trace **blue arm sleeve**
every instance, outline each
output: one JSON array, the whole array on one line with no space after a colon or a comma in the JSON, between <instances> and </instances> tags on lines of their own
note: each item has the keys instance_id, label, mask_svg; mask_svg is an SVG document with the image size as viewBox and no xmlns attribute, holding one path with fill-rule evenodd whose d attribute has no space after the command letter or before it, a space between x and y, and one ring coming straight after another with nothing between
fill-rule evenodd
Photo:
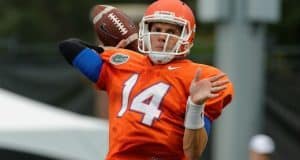
<instances>
[{"instance_id":1,"label":"blue arm sleeve","mask_svg":"<svg viewBox=\"0 0 300 160\"><path fill-rule=\"evenodd\" d=\"M94 82L97 82L103 63L102 59L100 57L94 50L88 48L84 48L74 59L73 58L72 65L76 68L89 79Z\"/></svg>"},{"instance_id":2,"label":"blue arm sleeve","mask_svg":"<svg viewBox=\"0 0 300 160\"><path fill-rule=\"evenodd\" d=\"M70 64L79 70L89 79L94 82L97 82L103 63L102 59L101 58L98 54L98 53L102 53L104 51L103 48L92 45L78 39L74 38L70 38L59 43L59 49L61 53L67 61Z\"/></svg>"},{"instance_id":3,"label":"blue arm sleeve","mask_svg":"<svg viewBox=\"0 0 300 160\"><path fill-rule=\"evenodd\" d=\"M205 126L204 125L207 134L209 137L210 131L211 133L211 128L212 122L208 117L204 116Z\"/></svg>"}]
</instances>

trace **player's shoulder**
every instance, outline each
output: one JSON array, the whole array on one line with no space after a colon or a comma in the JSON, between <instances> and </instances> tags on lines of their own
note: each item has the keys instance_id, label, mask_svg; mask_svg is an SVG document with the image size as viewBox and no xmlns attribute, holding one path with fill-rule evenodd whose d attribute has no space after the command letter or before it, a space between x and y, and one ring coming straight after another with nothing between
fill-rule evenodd
<instances>
[{"instance_id":1,"label":"player's shoulder","mask_svg":"<svg viewBox=\"0 0 300 160\"><path fill-rule=\"evenodd\" d=\"M214 75L221 73L222 73L222 71L216 67L215 67L211 65L203 64L194 62L190 60L186 59L187 60L180 61L179 65L180 64L184 69L184 72L187 73L193 74L194 76L195 71L199 69L201 70L201 75L205 77L211 76Z\"/></svg>"},{"instance_id":2,"label":"player's shoulder","mask_svg":"<svg viewBox=\"0 0 300 160\"><path fill-rule=\"evenodd\" d=\"M196 64L201 68L202 72L202 75L205 76L210 76L218 74L223 72L222 70L216 67L210 65L202 64Z\"/></svg>"},{"instance_id":3,"label":"player's shoulder","mask_svg":"<svg viewBox=\"0 0 300 160\"><path fill-rule=\"evenodd\" d=\"M102 59L106 61L111 61L111 63L118 63L118 61L123 62L125 62L129 60L137 60L144 59L145 57L145 56L137 52L131 50L119 48L111 47L110 48L106 48L102 54L101 55Z\"/></svg>"},{"instance_id":4,"label":"player's shoulder","mask_svg":"<svg viewBox=\"0 0 300 160\"><path fill-rule=\"evenodd\" d=\"M125 49L117 48L111 47L113 48L106 48L104 52L100 54L103 61L113 67L117 68L128 69L132 68L137 69L141 67L145 64L146 59L145 55L139 53L131 50Z\"/></svg>"}]
</instances>

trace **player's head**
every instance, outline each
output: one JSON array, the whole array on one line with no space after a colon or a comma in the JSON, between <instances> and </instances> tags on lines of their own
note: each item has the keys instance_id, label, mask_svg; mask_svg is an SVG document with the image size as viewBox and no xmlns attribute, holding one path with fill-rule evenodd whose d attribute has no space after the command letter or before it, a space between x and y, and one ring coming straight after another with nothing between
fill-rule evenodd
<instances>
[{"instance_id":1,"label":"player's head","mask_svg":"<svg viewBox=\"0 0 300 160\"><path fill-rule=\"evenodd\" d=\"M148 54L153 63L160 64L168 63L172 60L177 57L184 57L188 54L190 49L193 45L194 36L196 27L195 20L192 10L183 2L179 0L157 0L148 7L140 23L138 48L140 52Z\"/></svg>"}]
</instances>

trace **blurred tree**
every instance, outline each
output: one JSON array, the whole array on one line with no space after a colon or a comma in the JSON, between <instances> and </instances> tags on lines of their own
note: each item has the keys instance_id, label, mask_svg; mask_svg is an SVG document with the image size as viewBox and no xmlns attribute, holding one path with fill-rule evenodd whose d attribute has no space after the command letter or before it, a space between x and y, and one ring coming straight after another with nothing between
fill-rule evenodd
<instances>
[{"instance_id":1,"label":"blurred tree","mask_svg":"<svg viewBox=\"0 0 300 160\"><path fill-rule=\"evenodd\" d=\"M120 0L92 0L78 1L66 0L62 1L58 0L30 0L26 1L18 0L12 0L8 1L0 1L0 19L1 23L0 28L0 37L16 39L22 43L43 42L55 42L58 40L68 37L79 37L86 40L93 40L93 31L91 22L89 20L89 12L92 6L97 3L150 3L155 0L128 0L124 1ZM272 25L269 27L274 40L281 44L294 43L299 43L300 41L300 16L300 1L294 0L282 0L282 17L280 23ZM206 33L211 34L213 30L205 28L211 28L211 26L207 27L202 24L198 29L202 35L202 33ZM191 6L195 6L196 0L183 0Z\"/></svg>"},{"instance_id":2,"label":"blurred tree","mask_svg":"<svg viewBox=\"0 0 300 160\"><path fill-rule=\"evenodd\" d=\"M281 1L282 5L281 11L282 11L280 23L272 25L269 27L271 32L270 32L272 37L273 37L277 44L299 44L300 42L300 9L299 11L300 5L300 1L298 0L283 0Z\"/></svg>"},{"instance_id":3,"label":"blurred tree","mask_svg":"<svg viewBox=\"0 0 300 160\"><path fill-rule=\"evenodd\" d=\"M12 0L10 1L1 1L0 10L0 19L1 23L0 28L0 37L7 37L14 38L23 43L42 42L50 42L55 41L69 37L80 37L84 39L93 39L93 34L92 25L89 19L89 12L93 5L100 2L98 0L97 2L93 0L77 1L75 3L71 0L66 0L62 1L58 0L42 0L44 1L36 0L23 1L21 0Z\"/></svg>"}]
</instances>

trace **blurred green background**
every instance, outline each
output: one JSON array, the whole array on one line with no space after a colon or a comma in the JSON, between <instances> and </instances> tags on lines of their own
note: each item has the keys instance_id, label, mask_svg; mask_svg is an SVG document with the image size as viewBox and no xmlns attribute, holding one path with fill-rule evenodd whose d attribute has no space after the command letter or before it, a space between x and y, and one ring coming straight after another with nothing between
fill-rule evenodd
<instances>
[{"instance_id":1,"label":"blurred green background","mask_svg":"<svg viewBox=\"0 0 300 160\"><path fill-rule=\"evenodd\" d=\"M67 110L86 115L97 116L95 112L95 93L91 84L84 78L70 67L61 56L57 48L57 43L65 38L76 37L89 42L95 42L95 37L92 24L89 18L90 9L96 4L110 4L114 5L140 3L141 4L149 4L154 0L86 0L82 1L66 0L0 0L0 87L7 89L34 99L48 103ZM284 159L285 155L300 156L296 151L300 149L300 134L299 119L300 112L298 100L300 96L300 11L300 1L294 0L282 0L281 17L280 23L267 26L267 44L266 48L267 52L266 71L266 97L277 100L275 104L267 99L265 102L266 108L266 114L265 118L266 124L264 127L265 131L274 137L277 141L281 143L274 159ZM198 21L196 40L190 58L198 62L209 64L213 64L214 46L214 37L215 24L203 24ZM196 6L196 0L184 0L192 7ZM291 141L295 145L293 149L285 149ZM204 158L210 159L209 148ZM6 151L0 153L2 155L10 156L10 154ZM284 140L279 140L275 137L285 136ZM278 130L281 132L277 134L273 130Z\"/></svg>"}]
</instances>

